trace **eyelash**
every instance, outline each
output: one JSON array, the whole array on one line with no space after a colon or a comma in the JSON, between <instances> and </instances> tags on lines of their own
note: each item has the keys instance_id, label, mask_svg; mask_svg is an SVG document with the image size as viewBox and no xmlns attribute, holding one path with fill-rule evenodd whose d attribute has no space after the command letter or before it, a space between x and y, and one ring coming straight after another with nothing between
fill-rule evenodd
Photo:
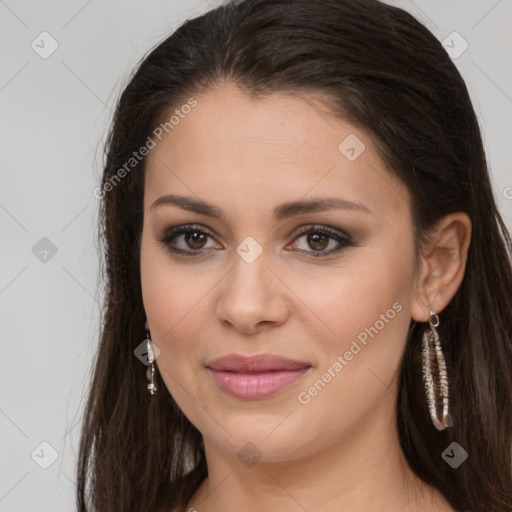
<instances>
[{"instance_id":1,"label":"eyelash","mask_svg":"<svg viewBox=\"0 0 512 512\"><path fill-rule=\"evenodd\" d=\"M338 248L327 251L312 251L298 250L301 252L310 254L310 256L315 258L320 257L326 257L343 249L355 245L349 235L330 228L326 226L314 225L301 230L294 239L294 241L299 238L310 233L326 235L329 239L333 239L339 244ZM158 239L171 253L179 254L189 257L196 257L204 254L205 250L184 250L175 248L171 244L172 240L178 235L193 233L200 233L213 238L212 234L198 225L183 225L171 229L164 234L164 236Z\"/></svg>"}]
</instances>

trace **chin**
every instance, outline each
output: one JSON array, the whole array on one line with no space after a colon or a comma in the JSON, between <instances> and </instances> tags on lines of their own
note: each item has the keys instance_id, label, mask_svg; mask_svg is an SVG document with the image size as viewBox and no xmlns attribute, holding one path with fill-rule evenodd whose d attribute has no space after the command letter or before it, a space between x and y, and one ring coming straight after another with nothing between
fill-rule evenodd
<instances>
[{"instance_id":1,"label":"chin","mask_svg":"<svg viewBox=\"0 0 512 512\"><path fill-rule=\"evenodd\" d=\"M315 449L308 439L308 446L304 446L304 430L297 425L290 425L285 429L280 430L283 425L279 425L276 430L275 426L280 421L274 422L272 428L268 429L268 420L259 424L256 419L246 420L245 425L238 427L226 425L226 431L233 433L233 437L223 430L210 434L206 433L202 436L209 438L218 446L242 460L249 459L256 459L262 462L282 462L299 458L309 452L314 453Z\"/></svg>"}]
</instances>

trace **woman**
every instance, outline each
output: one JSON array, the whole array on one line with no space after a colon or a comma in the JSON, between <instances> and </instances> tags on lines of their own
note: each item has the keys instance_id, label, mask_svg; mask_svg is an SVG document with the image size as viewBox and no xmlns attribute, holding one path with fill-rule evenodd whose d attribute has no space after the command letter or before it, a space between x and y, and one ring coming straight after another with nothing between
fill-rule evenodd
<instances>
[{"instance_id":1,"label":"woman","mask_svg":"<svg viewBox=\"0 0 512 512\"><path fill-rule=\"evenodd\" d=\"M185 511L242 510L501 512L512 510L511 440L512 428L512 326L510 238L493 198L478 124L464 82L442 46L430 32L406 12L374 0L249 0L232 2L186 22L142 61L120 98L109 139L101 189L101 233L105 252L106 298L99 351L85 413L78 468L78 510Z\"/></svg>"}]
</instances>

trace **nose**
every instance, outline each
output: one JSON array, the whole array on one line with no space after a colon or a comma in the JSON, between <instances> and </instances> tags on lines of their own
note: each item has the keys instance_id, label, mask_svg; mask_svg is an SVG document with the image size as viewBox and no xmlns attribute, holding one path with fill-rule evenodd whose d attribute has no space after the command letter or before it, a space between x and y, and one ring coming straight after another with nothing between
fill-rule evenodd
<instances>
[{"instance_id":1,"label":"nose","mask_svg":"<svg viewBox=\"0 0 512 512\"><path fill-rule=\"evenodd\" d=\"M289 302L286 296L286 287L278 277L276 272L271 270L268 266L268 262L263 252L256 260L249 263L236 254L233 268L225 277L217 307L217 319L226 326L247 334L253 334L259 332L264 326L281 325L285 322L289 315Z\"/></svg>"}]
</instances>

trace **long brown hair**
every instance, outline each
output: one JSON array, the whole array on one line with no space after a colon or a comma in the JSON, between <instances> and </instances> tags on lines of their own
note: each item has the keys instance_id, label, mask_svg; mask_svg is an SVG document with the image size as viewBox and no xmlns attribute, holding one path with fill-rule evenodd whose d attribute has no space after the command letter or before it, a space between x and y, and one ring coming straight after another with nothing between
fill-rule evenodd
<instances>
[{"instance_id":1,"label":"long brown hair","mask_svg":"<svg viewBox=\"0 0 512 512\"><path fill-rule=\"evenodd\" d=\"M104 248L101 275L106 285L98 352L85 409L79 454L77 499L78 511L180 511L208 473L201 434L186 418L168 392L151 397L146 390L145 368L133 353L144 338L145 315L141 296L139 251L143 216L144 159L126 168L133 152L144 146L159 123L188 98L224 81L234 83L253 98L275 93L320 93L333 113L369 132L389 170L410 190L417 248L432 225L447 213L466 211L472 222L472 236L464 279L454 298L443 311L439 330L449 371L452 413L457 424L441 433L433 427L426 405L419 362L424 324L412 322L402 362L397 403L397 421L402 449L413 472L440 491L457 511L488 512L512 511L511 445L512 441L512 274L510 254L511 240L493 197L479 126L463 79L438 39L408 13L375 0L235 0L186 22L141 61L119 99L105 151L105 164L102 178L99 235ZM469 458L456 470L442 460L441 452L454 441L468 452ZM166 387L157 373L160 390Z\"/></svg>"}]
</instances>

